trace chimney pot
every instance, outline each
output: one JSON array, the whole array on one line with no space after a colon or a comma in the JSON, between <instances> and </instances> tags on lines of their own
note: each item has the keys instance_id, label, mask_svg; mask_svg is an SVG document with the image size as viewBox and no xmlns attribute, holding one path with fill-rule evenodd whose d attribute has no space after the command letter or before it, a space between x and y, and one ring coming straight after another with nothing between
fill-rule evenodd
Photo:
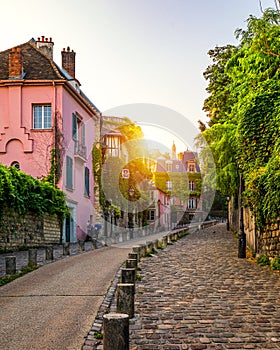
<instances>
[{"instance_id":1,"label":"chimney pot","mask_svg":"<svg viewBox=\"0 0 280 350\"><path fill-rule=\"evenodd\" d=\"M53 59L53 46L54 44L51 39L49 42L49 39L44 36L41 36L41 41L39 37L36 43L37 48L39 49L52 59Z\"/></svg>"}]
</instances>

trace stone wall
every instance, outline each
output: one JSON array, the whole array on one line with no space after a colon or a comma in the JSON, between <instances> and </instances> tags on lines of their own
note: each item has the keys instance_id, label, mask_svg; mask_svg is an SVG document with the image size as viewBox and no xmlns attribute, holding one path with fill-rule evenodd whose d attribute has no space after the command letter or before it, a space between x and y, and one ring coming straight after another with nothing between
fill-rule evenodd
<instances>
[{"instance_id":1,"label":"stone wall","mask_svg":"<svg viewBox=\"0 0 280 350\"><path fill-rule=\"evenodd\" d=\"M267 224L261 232L256 229L254 216L253 215L249 208L244 208L244 229L246 236L247 245L250 250L258 255L264 254L270 257L280 256L280 217L277 223L271 224ZM229 201L229 217L230 229L235 232L239 233L239 220L238 209L235 208L233 201Z\"/></svg>"},{"instance_id":2,"label":"stone wall","mask_svg":"<svg viewBox=\"0 0 280 350\"><path fill-rule=\"evenodd\" d=\"M46 214L43 218L38 217L38 215L31 213L21 216L15 213L8 211L7 210L0 224L0 248L16 249L25 246L40 246L48 244L56 244L60 243L60 229L59 222L57 218Z\"/></svg>"}]
</instances>

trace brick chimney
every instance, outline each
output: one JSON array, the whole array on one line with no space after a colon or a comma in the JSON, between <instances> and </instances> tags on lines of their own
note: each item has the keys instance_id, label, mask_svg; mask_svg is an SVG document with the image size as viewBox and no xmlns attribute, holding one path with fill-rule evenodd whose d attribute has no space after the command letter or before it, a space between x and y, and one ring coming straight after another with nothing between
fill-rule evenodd
<instances>
[{"instance_id":1,"label":"brick chimney","mask_svg":"<svg viewBox=\"0 0 280 350\"><path fill-rule=\"evenodd\" d=\"M23 59L20 47L14 47L10 53L9 51L9 79L22 79L23 77Z\"/></svg>"},{"instance_id":2,"label":"brick chimney","mask_svg":"<svg viewBox=\"0 0 280 350\"><path fill-rule=\"evenodd\" d=\"M43 36L41 36L41 38L39 37L36 42L36 45L38 49L39 49L52 59L53 59L53 48L54 44L52 40L52 38L46 38Z\"/></svg>"},{"instance_id":3,"label":"brick chimney","mask_svg":"<svg viewBox=\"0 0 280 350\"><path fill-rule=\"evenodd\" d=\"M65 47L61 53L62 55L62 68L66 70L74 79L75 77L75 57L76 53L72 50L73 51L70 51L70 47L67 47L67 51L66 52Z\"/></svg>"}]
</instances>

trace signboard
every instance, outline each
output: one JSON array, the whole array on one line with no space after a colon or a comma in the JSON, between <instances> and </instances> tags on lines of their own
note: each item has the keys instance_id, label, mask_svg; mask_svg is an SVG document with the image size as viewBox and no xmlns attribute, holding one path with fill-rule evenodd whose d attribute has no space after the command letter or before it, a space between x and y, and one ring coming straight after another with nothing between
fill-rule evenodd
<instances>
[{"instance_id":1,"label":"signboard","mask_svg":"<svg viewBox=\"0 0 280 350\"><path fill-rule=\"evenodd\" d=\"M131 176L130 175L129 169L122 169L122 178L127 179Z\"/></svg>"}]
</instances>

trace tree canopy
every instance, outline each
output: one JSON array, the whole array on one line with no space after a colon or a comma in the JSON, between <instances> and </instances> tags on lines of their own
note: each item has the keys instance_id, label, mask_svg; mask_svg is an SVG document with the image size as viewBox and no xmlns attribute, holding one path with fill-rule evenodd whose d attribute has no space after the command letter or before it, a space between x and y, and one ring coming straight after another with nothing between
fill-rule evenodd
<instances>
[{"instance_id":1,"label":"tree canopy","mask_svg":"<svg viewBox=\"0 0 280 350\"><path fill-rule=\"evenodd\" d=\"M244 197L255 214L259 226L269 219L275 219L279 217L280 205L280 164L279 160L280 143L279 139L280 123L280 85L279 81L280 67L280 17L279 12L268 8L260 19L250 15L247 21L247 30L236 30L236 35L240 42L236 47L230 45L222 47L218 47L208 52L213 62L205 71L204 76L208 83L207 91L210 95L205 101L203 108L209 118L208 127L203 129L197 143L201 146L205 140L214 157L216 168L216 188L226 195L233 195L237 193L239 172L245 181L245 188Z\"/></svg>"}]
</instances>

